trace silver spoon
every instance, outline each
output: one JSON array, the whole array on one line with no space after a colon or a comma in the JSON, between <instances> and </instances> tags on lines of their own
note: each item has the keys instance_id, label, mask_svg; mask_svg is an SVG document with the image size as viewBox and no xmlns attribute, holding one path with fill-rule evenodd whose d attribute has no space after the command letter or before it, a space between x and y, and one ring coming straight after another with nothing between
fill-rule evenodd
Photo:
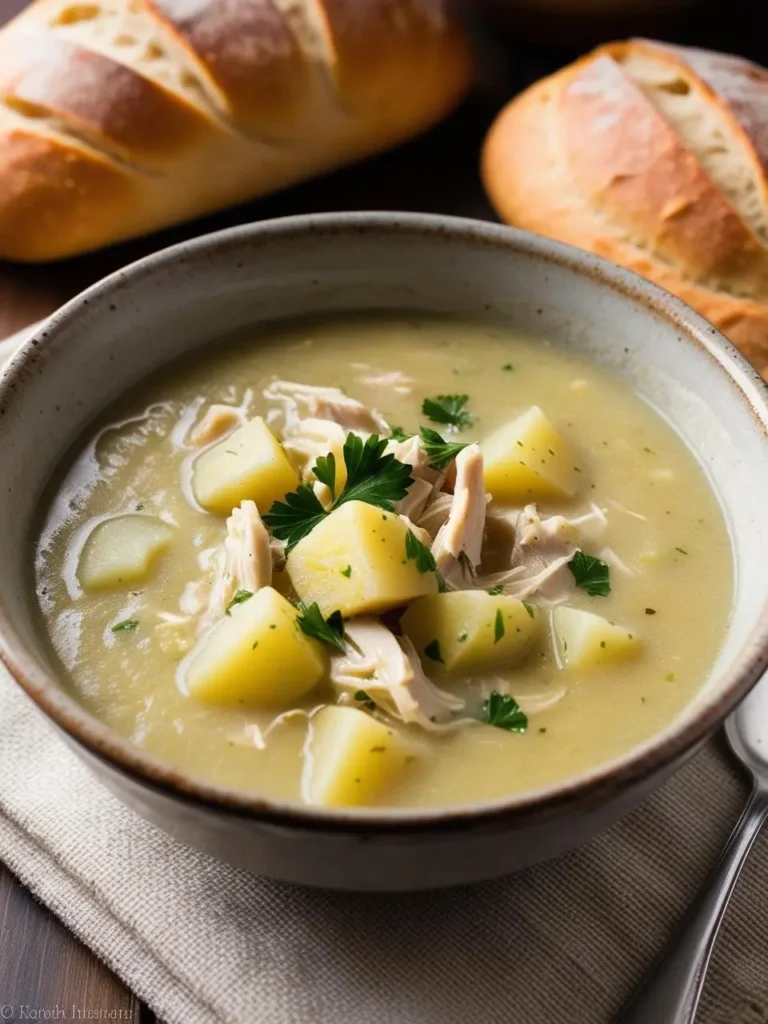
<instances>
[{"instance_id":1,"label":"silver spoon","mask_svg":"<svg viewBox=\"0 0 768 1024\"><path fill-rule=\"evenodd\" d=\"M618 1024L693 1024L713 946L729 900L749 851L768 815L768 676L764 676L739 708L731 715L726 724L726 734L733 752L751 774L754 783L749 800L712 874L700 892L678 931L643 984L620 1016Z\"/></svg>"}]
</instances>

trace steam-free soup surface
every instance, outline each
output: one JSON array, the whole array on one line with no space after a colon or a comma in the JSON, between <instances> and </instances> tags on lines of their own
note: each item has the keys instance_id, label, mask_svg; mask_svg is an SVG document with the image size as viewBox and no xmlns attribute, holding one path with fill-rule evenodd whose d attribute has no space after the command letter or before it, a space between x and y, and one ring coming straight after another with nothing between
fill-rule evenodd
<instances>
[{"instance_id":1,"label":"steam-free soup surface","mask_svg":"<svg viewBox=\"0 0 768 1024\"><path fill-rule=\"evenodd\" d=\"M376 317L295 324L193 356L140 386L91 431L51 497L36 556L37 593L45 624L69 686L86 708L137 745L209 781L295 801L351 803L405 807L461 804L545 786L614 758L666 726L702 687L722 642L732 597L729 538L716 500L696 460L665 421L621 383L555 346L482 324ZM550 497L537 500L536 492L510 501L508 464L490 471L504 444L532 448L518 427L480 450L487 493L500 488L482 513L482 562L470 566L471 537L459 566L447 564L447 591L511 602L489 610L487 637L478 639L481 666L445 664L464 653L454 642L469 631L460 624L439 643L431 602L441 599L438 577L411 552L397 557L416 592L393 608L365 612L366 620L409 639L423 673L441 696L440 712L424 722L406 718L375 678L335 686L328 674L344 655L293 623L301 672L319 673L308 690L266 702L214 692L223 678L219 648L265 597L229 580L226 608L210 595L227 570L223 545L231 493L211 483L210 512L201 507L203 457L241 425L265 416L278 441L284 440L286 401L263 396L276 380L340 389L408 437L426 426L448 443L483 442L537 406L573 458ZM323 705L354 710L391 735L397 754L360 801L354 801L355 765L349 767L353 797L328 798L338 782L312 782L311 771L339 771L308 762L334 758L319 744L344 745L345 729L329 719L321 737L312 735ZM316 544L311 533L294 547L285 569L277 542L271 592L318 600L322 620L329 620L339 586L358 585L348 561L315 593L312 568L344 530ZM541 592L504 575L526 522L548 524L568 555ZM94 545L95 527L128 514L149 526L145 572L130 583ZM458 467L452 462L410 532L430 551L441 516L422 534L417 524L438 497L449 512ZM384 509L360 502L332 513L347 531L357 529L371 508L391 532L403 521ZM230 423L203 422L212 404L237 407ZM291 449L289 458L312 484L311 464ZM256 631L248 642L256 657L269 635ZM360 620L354 602L346 624L348 642ZM463 473L471 483L473 448L466 448ZM468 422L461 429L439 419L446 412ZM554 528L556 514L568 519L561 536ZM464 404L444 404L445 396L469 396ZM207 643L212 670L198 658ZM509 664L498 664L500 649L510 650ZM211 655L211 633L222 636Z\"/></svg>"}]
</instances>

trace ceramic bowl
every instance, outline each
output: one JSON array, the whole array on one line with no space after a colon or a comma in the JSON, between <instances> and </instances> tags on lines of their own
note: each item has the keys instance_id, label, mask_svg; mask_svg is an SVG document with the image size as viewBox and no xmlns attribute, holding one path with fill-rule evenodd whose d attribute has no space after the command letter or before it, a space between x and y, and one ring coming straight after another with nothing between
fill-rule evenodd
<instances>
[{"instance_id":1,"label":"ceramic bowl","mask_svg":"<svg viewBox=\"0 0 768 1024\"><path fill-rule=\"evenodd\" d=\"M699 747L764 672L768 647L768 392L755 373L715 329L673 297L600 259L554 242L491 224L420 215L360 214L292 218L242 227L187 242L151 256L107 278L67 304L15 356L0 385L0 655L15 679L107 787L140 813L184 842L257 873L306 884L363 890L428 888L490 878L554 856L592 837L642 800ZM548 338L610 369L653 403L687 441L718 492L729 523L737 572L732 618L721 654L698 698L664 731L612 762L548 788L489 803L424 811L320 811L211 785L149 755L95 720L66 692L43 637L32 591L31 540L43 491L70 445L103 408L152 370L218 338L291 315L365 309L424 311L498 321Z\"/></svg>"}]
</instances>

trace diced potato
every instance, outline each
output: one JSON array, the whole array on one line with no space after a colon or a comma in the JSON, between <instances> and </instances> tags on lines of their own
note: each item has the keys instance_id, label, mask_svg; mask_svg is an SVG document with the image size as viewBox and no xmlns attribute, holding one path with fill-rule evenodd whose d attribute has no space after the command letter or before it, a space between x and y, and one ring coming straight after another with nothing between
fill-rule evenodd
<instances>
[{"instance_id":1,"label":"diced potato","mask_svg":"<svg viewBox=\"0 0 768 1024\"><path fill-rule=\"evenodd\" d=\"M580 483L577 460L572 450L539 407L533 406L523 415L501 427L481 444L484 460L484 476L486 489L499 501L520 504L533 501L574 496Z\"/></svg>"},{"instance_id":2,"label":"diced potato","mask_svg":"<svg viewBox=\"0 0 768 1024\"><path fill-rule=\"evenodd\" d=\"M636 633L593 613L562 606L554 609L552 616L553 633L561 665L570 669L593 669L636 656L641 650L642 640Z\"/></svg>"},{"instance_id":3,"label":"diced potato","mask_svg":"<svg viewBox=\"0 0 768 1024\"><path fill-rule=\"evenodd\" d=\"M296 545L287 560L287 570L300 599L306 603L317 602L325 617L338 609L346 617L369 613L378 613L407 603L415 598L438 592L437 578L435 572L419 573L416 561L406 559L407 527L399 517L367 503L352 501L338 507Z\"/></svg>"},{"instance_id":4,"label":"diced potato","mask_svg":"<svg viewBox=\"0 0 768 1024\"><path fill-rule=\"evenodd\" d=\"M537 610L532 616L521 601L502 595L495 596L479 590L444 593L422 598L411 605L400 620L403 632L411 639L426 666L437 660L438 655L447 671L469 675L511 665L525 654L537 630Z\"/></svg>"},{"instance_id":5,"label":"diced potato","mask_svg":"<svg viewBox=\"0 0 768 1024\"><path fill-rule=\"evenodd\" d=\"M88 537L80 555L78 569L78 580L85 591L95 591L145 581L154 569L160 556L169 546L173 537L173 528L159 519L144 515L130 514L105 520L95 527Z\"/></svg>"},{"instance_id":6,"label":"diced potato","mask_svg":"<svg viewBox=\"0 0 768 1024\"><path fill-rule=\"evenodd\" d=\"M405 741L391 729L359 709L340 706L326 706L311 719L311 734L305 767L304 796L308 803L328 807L358 806L372 803L395 782L412 755Z\"/></svg>"},{"instance_id":7,"label":"diced potato","mask_svg":"<svg viewBox=\"0 0 768 1024\"><path fill-rule=\"evenodd\" d=\"M273 588L267 586L242 603L231 608L229 613L206 637L186 668L183 681L189 694L199 700L213 704L289 705L317 685L326 674L328 663L325 650L320 642L305 635L297 625L298 611Z\"/></svg>"},{"instance_id":8,"label":"diced potato","mask_svg":"<svg viewBox=\"0 0 768 1024\"><path fill-rule=\"evenodd\" d=\"M262 514L268 511L272 504L297 487L299 481L298 474L281 445L261 417L256 417L204 452L196 459L193 466L192 487L196 500L206 511L228 516L234 507L247 499L253 500Z\"/></svg>"}]
</instances>

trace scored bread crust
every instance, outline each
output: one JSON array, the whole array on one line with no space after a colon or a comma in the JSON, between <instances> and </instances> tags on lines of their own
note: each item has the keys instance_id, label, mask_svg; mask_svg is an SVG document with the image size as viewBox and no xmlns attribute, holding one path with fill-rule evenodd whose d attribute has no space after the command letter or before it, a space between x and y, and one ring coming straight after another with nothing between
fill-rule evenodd
<instances>
[{"instance_id":1,"label":"scored bread crust","mask_svg":"<svg viewBox=\"0 0 768 1024\"><path fill-rule=\"evenodd\" d=\"M673 64L685 59L685 48L670 48L644 41L607 45L528 89L503 110L489 132L482 155L482 175L488 195L502 218L507 222L587 249L625 266L674 293L703 314L734 342L764 375L768 375L768 254L760 233L746 221L706 171L695 153L621 66L628 53L643 52ZM756 144L744 145L744 127L727 100L713 97L709 84L695 80L733 132L732 146L740 159L764 170ZM685 75L696 79L695 71L685 64ZM752 66L744 60L744 74L752 76Z\"/></svg>"},{"instance_id":2,"label":"scored bread crust","mask_svg":"<svg viewBox=\"0 0 768 1024\"><path fill-rule=\"evenodd\" d=\"M449 12L449 0L37 0L0 33L0 258L41 261L65 257L144 233L272 191L399 143L439 120L461 99L471 80L472 60L467 38Z\"/></svg>"}]
</instances>

